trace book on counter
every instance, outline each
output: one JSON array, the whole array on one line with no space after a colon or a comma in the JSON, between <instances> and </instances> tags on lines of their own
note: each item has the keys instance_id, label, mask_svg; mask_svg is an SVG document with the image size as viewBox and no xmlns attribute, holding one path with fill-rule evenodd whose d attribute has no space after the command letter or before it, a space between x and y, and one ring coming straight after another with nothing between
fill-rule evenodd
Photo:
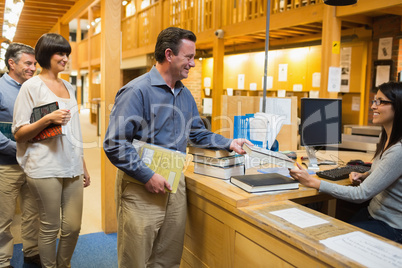
<instances>
[{"instance_id":1,"label":"book on counter","mask_svg":"<svg viewBox=\"0 0 402 268\"><path fill-rule=\"evenodd\" d=\"M220 166L206 164L202 163L194 162L194 173L208 176L226 180L230 179L231 176L242 175L244 175L245 170L245 166L243 164L239 164L235 165L222 167Z\"/></svg>"},{"instance_id":2,"label":"book on counter","mask_svg":"<svg viewBox=\"0 0 402 268\"><path fill-rule=\"evenodd\" d=\"M202 155L193 155L193 161L199 163L223 167L231 166L241 164L245 163L244 162L244 156L240 155L234 155L226 157L217 158L213 157L209 157Z\"/></svg>"},{"instance_id":3,"label":"book on counter","mask_svg":"<svg viewBox=\"0 0 402 268\"><path fill-rule=\"evenodd\" d=\"M268 174L254 174L239 176L233 176L230 178L230 182L235 185L250 193L268 191L288 190L295 189L299 189L299 182L285 176L275 173L270 173Z\"/></svg>"},{"instance_id":4,"label":"book on counter","mask_svg":"<svg viewBox=\"0 0 402 268\"><path fill-rule=\"evenodd\" d=\"M214 150L205 148L190 146L188 148L188 153L191 154L196 155L200 155L208 157L218 158L227 157L234 155L235 155L235 153L224 150Z\"/></svg>"},{"instance_id":5,"label":"book on counter","mask_svg":"<svg viewBox=\"0 0 402 268\"><path fill-rule=\"evenodd\" d=\"M33 111L31 115L30 122L33 123L37 121L46 115L51 113L56 110L60 108L64 109L64 103L60 103L56 101L57 102L54 102L43 105L33 108ZM49 126L44 129L36 136L31 140L35 142L59 136L60 135L65 135L66 131L66 126L54 124L50 124Z\"/></svg>"},{"instance_id":6,"label":"book on counter","mask_svg":"<svg viewBox=\"0 0 402 268\"><path fill-rule=\"evenodd\" d=\"M140 156L142 161L152 170L166 179L172 188L171 193L176 193L186 160L186 155L179 151L173 150L160 146L153 144L142 142L134 139L133 144Z\"/></svg>"},{"instance_id":7,"label":"book on counter","mask_svg":"<svg viewBox=\"0 0 402 268\"><path fill-rule=\"evenodd\" d=\"M276 165L282 167L290 168L294 168L295 161L290 158L287 156L281 153L261 148L257 146L251 146L245 143L244 142L243 148L250 157L257 160L259 163L257 164L264 164L268 163Z\"/></svg>"},{"instance_id":8,"label":"book on counter","mask_svg":"<svg viewBox=\"0 0 402 268\"><path fill-rule=\"evenodd\" d=\"M0 132L6 137L11 140L15 141L14 134L13 136L12 129L12 123L10 122L0 122Z\"/></svg>"}]
</instances>

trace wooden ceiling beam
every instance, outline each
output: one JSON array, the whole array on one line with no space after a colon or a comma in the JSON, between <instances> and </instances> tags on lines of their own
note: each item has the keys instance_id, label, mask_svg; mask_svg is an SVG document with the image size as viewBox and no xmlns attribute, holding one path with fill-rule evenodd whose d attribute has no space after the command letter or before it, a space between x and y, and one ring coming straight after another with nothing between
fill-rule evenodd
<instances>
[{"instance_id":1,"label":"wooden ceiling beam","mask_svg":"<svg viewBox=\"0 0 402 268\"><path fill-rule=\"evenodd\" d=\"M60 19L60 23L64 24L68 24L71 21L76 18L91 5L93 1L91 0L78 0L66 14Z\"/></svg>"},{"instance_id":2,"label":"wooden ceiling beam","mask_svg":"<svg viewBox=\"0 0 402 268\"><path fill-rule=\"evenodd\" d=\"M29 21L38 20L42 21L42 23L50 22L51 23L56 23L57 21L57 17L53 18L48 16L36 16L35 14L31 14L29 15L21 15L20 20L21 21Z\"/></svg>"},{"instance_id":3,"label":"wooden ceiling beam","mask_svg":"<svg viewBox=\"0 0 402 268\"><path fill-rule=\"evenodd\" d=\"M27 4L33 4L33 5L42 3L47 4L51 4L49 5L56 4L72 6L78 1L74 0L56 0L58 1L50 0L25 0L25 2L24 7Z\"/></svg>"},{"instance_id":4,"label":"wooden ceiling beam","mask_svg":"<svg viewBox=\"0 0 402 268\"><path fill-rule=\"evenodd\" d=\"M351 16L345 16L341 18L342 22L343 25L344 23L345 22L351 22L365 25L372 26L373 22L373 20L371 17L362 15L355 15Z\"/></svg>"},{"instance_id":5,"label":"wooden ceiling beam","mask_svg":"<svg viewBox=\"0 0 402 268\"><path fill-rule=\"evenodd\" d=\"M33 6L24 6L22 13L23 12L33 12L45 10L50 11L56 11L65 13L70 7L68 6L63 7L55 5L56 6L51 6L47 5L45 6L39 5L35 5L37 6L31 5Z\"/></svg>"},{"instance_id":6,"label":"wooden ceiling beam","mask_svg":"<svg viewBox=\"0 0 402 268\"><path fill-rule=\"evenodd\" d=\"M383 12L383 13L395 15L402 16L402 5L401 5L399 6L398 6L390 8L383 9L379 10L379 12Z\"/></svg>"},{"instance_id":7,"label":"wooden ceiling beam","mask_svg":"<svg viewBox=\"0 0 402 268\"><path fill-rule=\"evenodd\" d=\"M45 8L63 10L67 11L68 10L71 8L71 5L61 5L56 2L57 3L48 4L34 3L24 4L24 6L23 10L25 10L27 8Z\"/></svg>"}]
</instances>

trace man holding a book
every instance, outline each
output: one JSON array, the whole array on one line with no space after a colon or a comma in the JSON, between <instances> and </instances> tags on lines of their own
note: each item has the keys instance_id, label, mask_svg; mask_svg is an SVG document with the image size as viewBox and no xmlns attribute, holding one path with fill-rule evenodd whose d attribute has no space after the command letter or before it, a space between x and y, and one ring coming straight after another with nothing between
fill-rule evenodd
<instances>
[{"instance_id":1,"label":"man holding a book","mask_svg":"<svg viewBox=\"0 0 402 268\"><path fill-rule=\"evenodd\" d=\"M25 174L17 162L16 157L16 144L11 133L11 127L13 116L14 104L22 84L34 75L36 67L35 53L33 47L18 43L12 43L9 46L5 55L5 63L9 71L0 78L0 124L2 124L2 130L9 130L9 134L0 132L0 209L0 267L11 267L10 262L13 252L14 243L10 228L15 212L16 203L18 195L21 194L21 208L22 214L21 233L23 242L24 260L27 263L32 263L40 266L40 260L38 246L39 218L37 205L35 200L28 187Z\"/></svg>"},{"instance_id":2,"label":"man holding a book","mask_svg":"<svg viewBox=\"0 0 402 268\"><path fill-rule=\"evenodd\" d=\"M118 257L119 267L179 267L183 248L186 216L186 192L184 176L182 174L176 193L166 193L172 188L165 178L151 170L140 157L132 142L137 140L153 144L175 151L185 153L188 142L206 148L232 150L244 155L242 144L251 142L242 139L231 140L207 130L199 116L197 106L191 93L180 80L187 78L190 69L195 66L194 60L196 36L190 31L173 27L164 30L159 34L155 48L156 65L147 73L133 80L119 90L116 97L104 143L104 150L111 162L119 168L116 182L118 225Z\"/></svg>"}]
</instances>

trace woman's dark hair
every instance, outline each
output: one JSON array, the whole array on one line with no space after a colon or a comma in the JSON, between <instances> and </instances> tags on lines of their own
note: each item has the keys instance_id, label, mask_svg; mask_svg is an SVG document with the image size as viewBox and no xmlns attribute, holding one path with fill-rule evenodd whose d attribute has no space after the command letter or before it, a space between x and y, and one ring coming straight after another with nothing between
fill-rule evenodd
<instances>
[{"instance_id":1,"label":"woman's dark hair","mask_svg":"<svg viewBox=\"0 0 402 268\"><path fill-rule=\"evenodd\" d=\"M41 36L37 42L35 48L35 57L40 66L45 69L50 69L50 60L52 56L56 53L66 53L68 57L71 52L71 47L68 41L62 36L58 34L54 33L48 33Z\"/></svg>"},{"instance_id":2,"label":"woman's dark hair","mask_svg":"<svg viewBox=\"0 0 402 268\"><path fill-rule=\"evenodd\" d=\"M191 41L196 42L196 37L194 33L188 30L183 29L175 27L170 27L165 29L159 33L155 47L155 58L157 62L162 63L165 61L165 50L169 48L171 49L174 55L178 55L182 41L182 39L187 39Z\"/></svg>"},{"instance_id":3,"label":"woman's dark hair","mask_svg":"<svg viewBox=\"0 0 402 268\"><path fill-rule=\"evenodd\" d=\"M402 141L402 123L401 125L402 120L402 82L388 82L381 84L377 89L382 92L392 103L391 104L394 111L394 117L393 121L392 130L390 134L389 142L386 148L385 145L388 138L384 128L382 128L382 132L374 157L378 155L382 155L383 152L395 144Z\"/></svg>"}]
</instances>

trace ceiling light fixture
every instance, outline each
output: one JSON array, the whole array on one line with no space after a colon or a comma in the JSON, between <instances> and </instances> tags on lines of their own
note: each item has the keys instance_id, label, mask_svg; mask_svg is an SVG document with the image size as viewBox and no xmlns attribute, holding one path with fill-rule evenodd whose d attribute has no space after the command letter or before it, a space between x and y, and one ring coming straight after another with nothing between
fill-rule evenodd
<instances>
[{"instance_id":1,"label":"ceiling light fixture","mask_svg":"<svg viewBox=\"0 0 402 268\"><path fill-rule=\"evenodd\" d=\"M22 11L24 4L24 0L6 0L5 5L4 13L4 17L2 36L12 42L13 39L15 35L20 15Z\"/></svg>"}]
</instances>

